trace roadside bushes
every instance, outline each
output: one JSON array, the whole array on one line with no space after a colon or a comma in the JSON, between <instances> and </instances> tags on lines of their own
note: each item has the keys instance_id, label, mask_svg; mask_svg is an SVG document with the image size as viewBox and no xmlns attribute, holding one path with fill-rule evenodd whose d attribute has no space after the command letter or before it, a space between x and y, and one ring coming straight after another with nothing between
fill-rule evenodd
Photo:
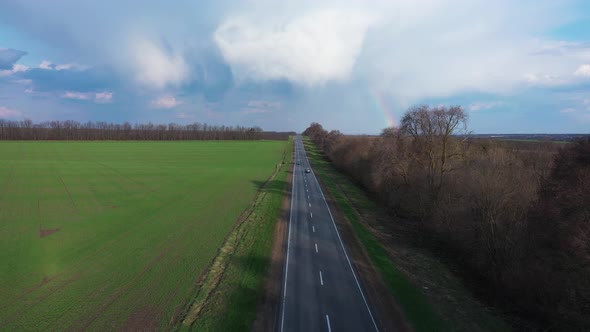
<instances>
[{"instance_id":1,"label":"roadside bushes","mask_svg":"<svg viewBox=\"0 0 590 332\"><path fill-rule=\"evenodd\" d=\"M517 142L475 139L456 135L466 133L467 117L460 107L435 107L419 106L408 110L399 128L388 128L378 137L344 135L337 131L328 132L315 122L304 133L320 147L335 166L380 199L393 217L392 222L404 222L419 230L416 238L453 258L487 292L490 302L508 306L556 330L583 330L590 327L590 141L564 145L544 142Z\"/></svg>"}]
</instances>

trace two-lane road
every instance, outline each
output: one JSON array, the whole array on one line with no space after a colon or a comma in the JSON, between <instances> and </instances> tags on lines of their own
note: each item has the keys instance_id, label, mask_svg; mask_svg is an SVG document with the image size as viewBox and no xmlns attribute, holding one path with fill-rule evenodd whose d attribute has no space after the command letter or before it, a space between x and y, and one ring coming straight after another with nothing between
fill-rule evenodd
<instances>
[{"instance_id":1,"label":"two-lane road","mask_svg":"<svg viewBox=\"0 0 590 332\"><path fill-rule=\"evenodd\" d=\"M311 169L300 136L296 136L295 144L296 164L294 170L291 207L288 235L288 246L285 267L283 295L280 326L280 331L378 331L377 324L347 254L320 186L313 172L305 173L305 169Z\"/></svg>"}]
</instances>

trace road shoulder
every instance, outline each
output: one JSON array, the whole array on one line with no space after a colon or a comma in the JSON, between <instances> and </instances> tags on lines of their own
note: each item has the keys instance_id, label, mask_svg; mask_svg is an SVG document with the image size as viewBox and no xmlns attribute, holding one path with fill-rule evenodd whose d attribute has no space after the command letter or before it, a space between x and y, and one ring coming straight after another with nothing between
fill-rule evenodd
<instances>
[{"instance_id":1,"label":"road shoulder","mask_svg":"<svg viewBox=\"0 0 590 332\"><path fill-rule=\"evenodd\" d=\"M294 148L296 144L293 144L293 148L290 169L284 196L282 203L282 209L280 217L276 224L274 232L274 241L271 256L271 260L267 276L265 277L263 294L258 304L257 311L257 316L253 326L253 331L274 331L278 330L281 305L282 282L284 277L284 267L287 249L287 235L290 212L290 207L292 196L293 177L295 164Z\"/></svg>"}]
</instances>

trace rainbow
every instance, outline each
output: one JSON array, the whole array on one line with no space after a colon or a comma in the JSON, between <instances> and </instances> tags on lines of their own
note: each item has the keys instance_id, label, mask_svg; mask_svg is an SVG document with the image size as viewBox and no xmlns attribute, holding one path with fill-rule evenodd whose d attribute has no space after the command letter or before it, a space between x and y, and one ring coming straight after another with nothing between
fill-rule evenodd
<instances>
[{"instance_id":1,"label":"rainbow","mask_svg":"<svg viewBox=\"0 0 590 332\"><path fill-rule=\"evenodd\" d=\"M397 122L386 103L384 96L380 92L376 90L370 90L370 94L372 98L376 108L379 112L383 114L387 127L396 127Z\"/></svg>"}]
</instances>

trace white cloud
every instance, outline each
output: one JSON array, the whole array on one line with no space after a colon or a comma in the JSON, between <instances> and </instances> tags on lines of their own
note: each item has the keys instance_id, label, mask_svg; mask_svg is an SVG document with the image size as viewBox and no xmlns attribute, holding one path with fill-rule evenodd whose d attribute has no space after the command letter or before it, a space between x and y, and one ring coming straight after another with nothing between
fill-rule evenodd
<instances>
[{"instance_id":1,"label":"white cloud","mask_svg":"<svg viewBox=\"0 0 590 332\"><path fill-rule=\"evenodd\" d=\"M578 122L587 123L585 122L590 122L590 107L586 108L582 105L582 109L570 107L562 109L559 112L565 116L571 117L573 119ZM584 101L582 104L585 105Z\"/></svg>"},{"instance_id":2,"label":"white cloud","mask_svg":"<svg viewBox=\"0 0 590 332\"><path fill-rule=\"evenodd\" d=\"M196 117L192 114L190 114L186 112L177 112L175 116L177 118L185 120L189 119L193 119Z\"/></svg>"},{"instance_id":3,"label":"white cloud","mask_svg":"<svg viewBox=\"0 0 590 332\"><path fill-rule=\"evenodd\" d=\"M590 58L589 44L541 39L536 37L567 20L566 6L549 0L531 2L473 0L325 1L285 1L277 2L258 0L249 2L248 8L236 8L219 24L214 36L216 44L238 78L246 78L258 80L285 79L306 85L312 85L329 81L352 81L364 83L368 89L381 91L401 104L412 103L426 97L442 97L469 91L505 93L533 85L559 85L574 81L574 65Z\"/></svg>"},{"instance_id":4,"label":"white cloud","mask_svg":"<svg viewBox=\"0 0 590 332\"><path fill-rule=\"evenodd\" d=\"M281 107L282 103L278 101L258 100L250 100L247 102L247 106L252 107L276 108Z\"/></svg>"},{"instance_id":5,"label":"white cloud","mask_svg":"<svg viewBox=\"0 0 590 332\"><path fill-rule=\"evenodd\" d=\"M69 99L77 100L92 101L99 104L108 103L112 101L113 96L113 92L86 92L66 91L62 96L62 98Z\"/></svg>"},{"instance_id":6,"label":"white cloud","mask_svg":"<svg viewBox=\"0 0 590 332\"><path fill-rule=\"evenodd\" d=\"M82 65L75 63L68 63L64 64L59 64L55 65L55 70L59 70L57 71L64 70L85 70L89 68L90 67Z\"/></svg>"},{"instance_id":7,"label":"white cloud","mask_svg":"<svg viewBox=\"0 0 590 332\"><path fill-rule=\"evenodd\" d=\"M566 109L562 109L561 108L560 113L564 114L571 113L575 113L577 110L573 108L564 108Z\"/></svg>"},{"instance_id":8,"label":"white cloud","mask_svg":"<svg viewBox=\"0 0 590 332\"><path fill-rule=\"evenodd\" d=\"M20 64L14 64L11 70L0 70L0 77L4 77L9 76L16 73L26 71L30 69L28 66Z\"/></svg>"},{"instance_id":9,"label":"white cloud","mask_svg":"<svg viewBox=\"0 0 590 332\"><path fill-rule=\"evenodd\" d=\"M574 75L588 77L590 77L590 64L584 64L580 66L579 66L575 72L574 71Z\"/></svg>"},{"instance_id":10,"label":"white cloud","mask_svg":"<svg viewBox=\"0 0 590 332\"><path fill-rule=\"evenodd\" d=\"M486 110L503 106L503 102L501 101L493 101L489 102L477 102L470 105L469 106L469 110L472 111Z\"/></svg>"},{"instance_id":11,"label":"white cloud","mask_svg":"<svg viewBox=\"0 0 590 332\"><path fill-rule=\"evenodd\" d=\"M271 113L278 109L282 107L282 103L278 101L262 100L249 100L245 103L246 107L241 107L239 113L248 115L252 114Z\"/></svg>"},{"instance_id":12,"label":"white cloud","mask_svg":"<svg viewBox=\"0 0 590 332\"><path fill-rule=\"evenodd\" d=\"M57 70L68 70L76 67L75 66L74 64L58 64L60 65L56 65L55 68Z\"/></svg>"},{"instance_id":13,"label":"white cloud","mask_svg":"<svg viewBox=\"0 0 590 332\"><path fill-rule=\"evenodd\" d=\"M525 77L525 82L533 86L556 86L566 84L570 81L569 78L560 77L547 74L526 74Z\"/></svg>"},{"instance_id":14,"label":"white cloud","mask_svg":"<svg viewBox=\"0 0 590 332\"><path fill-rule=\"evenodd\" d=\"M20 117L23 115L22 112L3 106L0 106L0 118L11 118Z\"/></svg>"},{"instance_id":15,"label":"white cloud","mask_svg":"<svg viewBox=\"0 0 590 332\"><path fill-rule=\"evenodd\" d=\"M189 67L183 56L174 53L145 38L132 37L136 38L130 42L130 58L131 66L135 72L136 80L143 85L158 88L162 88L171 85L178 85L186 81L189 77Z\"/></svg>"},{"instance_id":16,"label":"white cloud","mask_svg":"<svg viewBox=\"0 0 590 332\"><path fill-rule=\"evenodd\" d=\"M53 65L50 61L46 60L44 60L39 64L39 68L47 70L51 70L53 69Z\"/></svg>"},{"instance_id":17,"label":"white cloud","mask_svg":"<svg viewBox=\"0 0 590 332\"><path fill-rule=\"evenodd\" d=\"M228 18L216 30L214 38L225 59L239 77L246 77L260 80L285 79L309 85L334 80L344 80L349 77L356 60L361 50L365 34L374 19L368 12L333 8L313 10L293 17L268 15L264 18L242 15Z\"/></svg>"},{"instance_id":18,"label":"white cloud","mask_svg":"<svg viewBox=\"0 0 590 332\"><path fill-rule=\"evenodd\" d=\"M85 70L89 68L88 66L81 65L76 63L54 64L48 60L44 60L39 64L38 68L48 70L55 70L59 71L64 70Z\"/></svg>"},{"instance_id":19,"label":"white cloud","mask_svg":"<svg viewBox=\"0 0 590 332\"><path fill-rule=\"evenodd\" d=\"M19 72L23 72L29 70L29 67L25 65L19 64L15 64L12 69L12 70L14 73Z\"/></svg>"},{"instance_id":20,"label":"white cloud","mask_svg":"<svg viewBox=\"0 0 590 332\"><path fill-rule=\"evenodd\" d=\"M62 97L67 99L86 100L90 100L92 96L92 94L90 93L74 92L70 91L66 91L62 96Z\"/></svg>"},{"instance_id":21,"label":"white cloud","mask_svg":"<svg viewBox=\"0 0 590 332\"><path fill-rule=\"evenodd\" d=\"M24 85L28 85L32 84L33 81L30 79L18 79L14 80L15 83Z\"/></svg>"},{"instance_id":22,"label":"white cloud","mask_svg":"<svg viewBox=\"0 0 590 332\"><path fill-rule=\"evenodd\" d=\"M534 85L559 85L572 81L572 64L590 55L590 48L587 44L536 39L533 35L547 27L537 26L539 17L546 17L550 26L552 16L548 2L540 1L538 8L531 8L521 2L495 1L459 1L452 3L439 1L431 2L423 1L418 5L399 8L397 18L390 16L368 37L356 72L372 86L388 92L398 99L410 103L425 97L442 97L469 91L478 91L492 93L507 93L519 88ZM533 11L538 15L527 14L517 18L528 10Z\"/></svg>"},{"instance_id":23,"label":"white cloud","mask_svg":"<svg viewBox=\"0 0 590 332\"><path fill-rule=\"evenodd\" d=\"M49 40L54 48L71 50L81 63L102 64L113 67L123 78L126 87L130 80L144 86L159 88L180 85L198 77L190 73L203 59L202 54L215 57L217 50L226 59L238 79L256 80L285 79L313 87L308 89L296 87L297 98L285 106L311 118L325 114L325 121L357 130L375 129L381 119L370 115L374 106L366 90L377 91L386 99L393 113L425 98L447 97L466 92L505 93L516 95L529 86L554 86L586 78L574 74L582 64L589 64L590 48L587 44L546 39L554 28L568 22L574 9L569 1L539 0L534 1L490 0L281 0L178 2L171 4L142 3L139 15L136 4L111 0L90 3L61 0L41 11L36 0L18 0L12 6L22 19L13 19L16 28L39 40ZM68 38L48 38L53 31L69 31ZM346 99L339 108L327 109L338 98ZM325 84L325 89L316 92L316 86ZM210 40L219 48L211 51ZM207 75L216 75L213 67ZM298 121L306 121L303 116L297 116ZM363 120L349 122L352 117Z\"/></svg>"},{"instance_id":24,"label":"white cloud","mask_svg":"<svg viewBox=\"0 0 590 332\"><path fill-rule=\"evenodd\" d=\"M267 113L271 113L274 111L270 109L258 108L250 107L240 108L240 113L248 115L251 114Z\"/></svg>"},{"instance_id":25,"label":"white cloud","mask_svg":"<svg viewBox=\"0 0 590 332\"><path fill-rule=\"evenodd\" d=\"M173 108L183 103L181 102L183 101L178 100L173 96L163 96L151 102L151 104L155 107L168 109Z\"/></svg>"},{"instance_id":26,"label":"white cloud","mask_svg":"<svg viewBox=\"0 0 590 332\"><path fill-rule=\"evenodd\" d=\"M111 102L113 97L113 93L111 92L98 92L100 93L95 93L95 102L100 103L107 103Z\"/></svg>"}]
</instances>

